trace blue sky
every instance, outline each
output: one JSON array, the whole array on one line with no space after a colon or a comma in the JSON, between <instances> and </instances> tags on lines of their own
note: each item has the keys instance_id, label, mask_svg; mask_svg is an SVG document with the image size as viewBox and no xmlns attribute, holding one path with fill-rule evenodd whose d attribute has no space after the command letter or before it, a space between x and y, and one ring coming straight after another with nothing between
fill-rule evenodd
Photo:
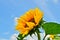
<instances>
[{"instance_id":1,"label":"blue sky","mask_svg":"<svg viewBox=\"0 0 60 40\"><path fill-rule=\"evenodd\" d=\"M14 34L18 32L15 30L15 18L18 17L30 9L38 7L39 8L44 12L44 20L48 21L52 21L60 23L60 0L0 0L0 40L10 40L10 37Z\"/></svg>"}]
</instances>

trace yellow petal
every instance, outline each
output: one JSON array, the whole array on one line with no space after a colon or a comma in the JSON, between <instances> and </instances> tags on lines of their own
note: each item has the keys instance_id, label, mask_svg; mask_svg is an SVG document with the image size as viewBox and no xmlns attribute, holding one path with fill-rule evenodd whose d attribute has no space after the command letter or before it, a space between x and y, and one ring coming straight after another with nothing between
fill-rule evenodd
<instances>
[{"instance_id":1,"label":"yellow petal","mask_svg":"<svg viewBox=\"0 0 60 40\"><path fill-rule=\"evenodd\" d=\"M20 18L19 18L17 21L18 24L25 25L25 21L26 22L24 19Z\"/></svg>"},{"instance_id":2,"label":"yellow petal","mask_svg":"<svg viewBox=\"0 0 60 40\"><path fill-rule=\"evenodd\" d=\"M19 19L17 25L16 26L16 30L20 30L19 31L25 28L25 24L26 25L23 21L24 20Z\"/></svg>"},{"instance_id":3,"label":"yellow petal","mask_svg":"<svg viewBox=\"0 0 60 40\"><path fill-rule=\"evenodd\" d=\"M33 22L26 22L26 23L28 26L29 30L33 29L35 25Z\"/></svg>"},{"instance_id":4,"label":"yellow petal","mask_svg":"<svg viewBox=\"0 0 60 40\"><path fill-rule=\"evenodd\" d=\"M41 20L43 16L43 12L41 11L37 8L33 11L35 12L34 19L36 24L38 24L40 20Z\"/></svg>"},{"instance_id":5,"label":"yellow petal","mask_svg":"<svg viewBox=\"0 0 60 40\"><path fill-rule=\"evenodd\" d=\"M29 12L31 15L31 17L34 17L34 13L35 15L34 10L30 9Z\"/></svg>"},{"instance_id":6,"label":"yellow petal","mask_svg":"<svg viewBox=\"0 0 60 40\"><path fill-rule=\"evenodd\" d=\"M19 33L24 34L27 30L26 29L23 29L19 31L21 32Z\"/></svg>"},{"instance_id":7,"label":"yellow petal","mask_svg":"<svg viewBox=\"0 0 60 40\"><path fill-rule=\"evenodd\" d=\"M16 25L16 30L23 30L24 28L24 26L20 24L21 25Z\"/></svg>"},{"instance_id":8,"label":"yellow petal","mask_svg":"<svg viewBox=\"0 0 60 40\"><path fill-rule=\"evenodd\" d=\"M23 15L20 17L27 21L31 20L33 17L33 10L30 10Z\"/></svg>"}]
</instances>

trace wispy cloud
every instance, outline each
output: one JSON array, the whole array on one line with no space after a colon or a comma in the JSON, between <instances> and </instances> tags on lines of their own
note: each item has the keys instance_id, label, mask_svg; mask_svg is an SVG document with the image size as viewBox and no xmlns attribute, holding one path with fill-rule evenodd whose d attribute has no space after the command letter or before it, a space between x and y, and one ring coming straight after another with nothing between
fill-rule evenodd
<instances>
[{"instance_id":1,"label":"wispy cloud","mask_svg":"<svg viewBox=\"0 0 60 40\"><path fill-rule=\"evenodd\" d=\"M16 7L20 5L21 0L9 0L10 4ZM17 3L17 1L18 1L18 2Z\"/></svg>"},{"instance_id":2,"label":"wispy cloud","mask_svg":"<svg viewBox=\"0 0 60 40\"><path fill-rule=\"evenodd\" d=\"M5 32L2 34L6 35L11 34L9 32Z\"/></svg>"},{"instance_id":3,"label":"wispy cloud","mask_svg":"<svg viewBox=\"0 0 60 40\"><path fill-rule=\"evenodd\" d=\"M1 40L7 40L9 39L1 38L0 39Z\"/></svg>"},{"instance_id":4,"label":"wispy cloud","mask_svg":"<svg viewBox=\"0 0 60 40\"><path fill-rule=\"evenodd\" d=\"M17 38L18 34L15 34L11 35L11 37L9 39L5 38L0 38L0 40L17 40ZM9 33L6 33L8 32L4 33L6 35Z\"/></svg>"},{"instance_id":5,"label":"wispy cloud","mask_svg":"<svg viewBox=\"0 0 60 40\"><path fill-rule=\"evenodd\" d=\"M32 40L37 40L37 35L34 35L33 33L32 37L29 35L23 39ZM10 38L10 40L17 40L17 38L18 34L13 34ZM41 39L42 40L43 40L43 38L45 35L45 33L40 33Z\"/></svg>"},{"instance_id":6,"label":"wispy cloud","mask_svg":"<svg viewBox=\"0 0 60 40\"><path fill-rule=\"evenodd\" d=\"M10 40L17 40L17 38L18 34L13 34L10 38Z\"/></svg>"},{"instance_id":7,"label":"wispy cloud","mask_svg":"<svg viewBox=\"0 0 60 40\"><path fill-rule=\"evenodd\" d=\"M37 5L38 6L44 11L44 17L47 19L48 18L52 20L56 21L55 17L54 17L52 12L49 10L47 6L49 1L45 0L36 0L38 1L35 0L34 1Z\"/></svg>"},{"instance_id":8,"label":"wispy cloud","mask_svg":"<svg viewBox=\"0 0 60 40\"><path fill-rule=\"evenodd\" d=\"M11 2L9 3L15 6L17 6L17 4L15 0L8 0Z\"/></svg>"},{"instance_id":9,"label":"wispy cloud","mask_svg":"<svg viewBox=\"0 0 60 40\"><path fill-rule=\"evenodd\" d=\"M59 1L60 0L53 0L53 3L57 4Z\"/></svg>"},{"instance_id":10,"label":"wispy cloud","mask_svg":"<svg viewBox=\"0 0 60 40\"><path fill-rule=\"evenodd\" d=\"M15 16L14 21L17 21L18 17L16 17Z\"/></svg>"},{"instance_id":11,"label":"wispy cloud","mask_svg":"<svg viewBox=\"0 0 60 40\"><path fill-rule=\"evenodd\" d=\"M14 20L15 24L14 25L18 24L17 23L17 21L18 17L15 17Z\"/></svg>"},{"instance_id":12,"label":"wispy cloud","mask_svg":"<svg viewBox=\"0 0 60 40\"><path fill-rule=\"evenodd\" d=\"M11 40L17 40L17 38L18 34L13 34L10 39ZM33 40L35 40L31 37L29 36L23 39Z\"/></svg>"},{"instance_id":13,"label":"wispy cloud","mask_svg":"<svg viewBox=\"0 0 60 40\"><path fill-rule=\"evenodd\" d=\"M29 35L25 38L28 40L37 40L37 36L33 34L32 36Z\"/></svg>"}]
</instances>

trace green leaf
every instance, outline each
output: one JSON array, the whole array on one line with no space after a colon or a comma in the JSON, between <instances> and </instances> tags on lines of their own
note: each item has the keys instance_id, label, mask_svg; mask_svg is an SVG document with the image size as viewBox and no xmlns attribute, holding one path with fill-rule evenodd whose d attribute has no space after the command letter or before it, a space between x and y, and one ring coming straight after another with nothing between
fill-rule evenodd
<instances>
[{"instance_id":1,"label":"green leaf","mask_svg":"<svg viewBox=\"0 0 60 40\"><path fill-rule=\"evenodd\" d=\"M47 34L60 34L60 24L52 22L46 22L48 23L44 23L42 26L46 33Z\"/></svg>"},{"instance_id":2,"label":"green leaf","mask_svg":"<svg viewBox=\"0 0 60 40\"><path fill-rule=\"evenodd\" d=\"M60 37L57 36L53 39L56 40L60 40Z\"/></svg>"}]
</instances>

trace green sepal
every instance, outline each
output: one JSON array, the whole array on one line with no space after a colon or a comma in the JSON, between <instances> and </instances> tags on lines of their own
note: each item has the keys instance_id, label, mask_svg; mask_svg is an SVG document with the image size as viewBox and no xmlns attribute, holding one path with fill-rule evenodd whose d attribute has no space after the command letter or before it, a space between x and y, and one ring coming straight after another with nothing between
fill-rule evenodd
<instances>
[{"instance_id":1,"label":"green sepal","mask_svg":"<svg viewBox=\"0 0 60 40\"><path fill-rule=\"evenodd\" d=\"M25 35L23 36L25 37L22 36L23 34L19 34L17 38L17 40L22 40L29 34Z\"/></svg>"},{"instance_id":2,"label":"green sepal","mask_svg":"<svg viewBox=\"0 0 60 40\"><path fill-rule=\"evenodd\" d=\"M39 22L38 27L42 27L40 26L45 22L47 21L43 20L43 17Z\"/></svg>"},{"instance_id":3,"label":"green sepal","mask_svg":"<svg viewBox=\"0 0 60 40\"><path fill-rule=\"evenodd\" d=\"M33 29L29 32L30 36L33 36L31 35L35 33L35 30Z\"/></svg>"},{"instance_id":4,"label":"green sepal","mask_svg":"<svg viewBox=\"0 0 60 40\"><path fill-rule=\"evenodd\" d=\"M17 40L23 40L22 34L19 34L17 38Z\"/></svg>"}]
</instances>

